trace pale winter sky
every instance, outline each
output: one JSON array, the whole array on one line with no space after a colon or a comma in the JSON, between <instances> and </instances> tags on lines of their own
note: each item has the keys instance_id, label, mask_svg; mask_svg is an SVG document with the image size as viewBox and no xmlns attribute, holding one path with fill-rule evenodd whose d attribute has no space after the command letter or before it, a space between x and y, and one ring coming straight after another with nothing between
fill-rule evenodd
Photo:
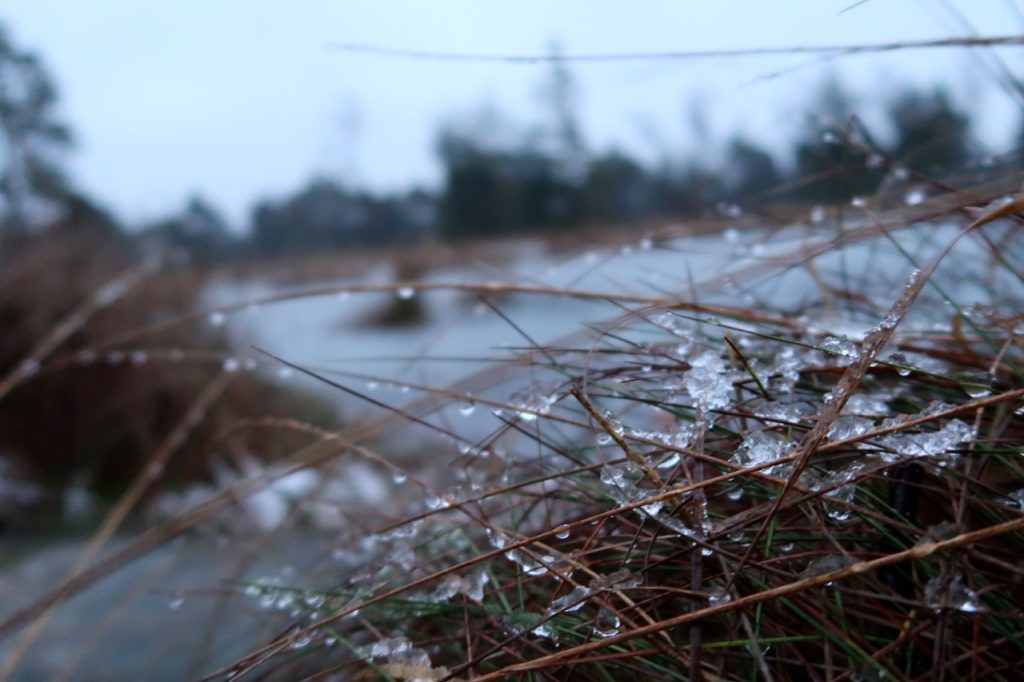
<instances>
[{"instance_id":1,"label":"pale winter sky","mask_svg":"<svg viewBox=\"0 0 1024 682\"><path fill-rule=\"evenodd\" d=\"M199 191L239 224L257 196L282 196L319 173L382 190L439 182L433 139L439 124L488 104L514 121L537 120L538 87L545 65L416 61L343 52L330 44L348 42L428 50L535 54L557 41L566 53L605 53L871 43L971 35L1008 35L1024 30L1024 3L1019 0L520 0L516 2L385 0L307 0L293 3L244 0L98 0L6 0L0 11L17 44L39 51L60 85L64 116L77 132L79 144L70 164L77 182L127 221L145 220L179 207L188 194ZM696 139L690 123L695 102L700 102L714 140L742 130L762 143L782 151L802 124L807 97L831 71L840 74L856 93L879 95L905 84L944 82L985 116L979 135L999 152L1018 123L1019 107L998 89L974 53L959 49L893 53L829 61L803 56L583 64L573 65L580 93L580 115L591 149L619 146L648 159L670 154L713 154L709 139ZM1021 71L1021 48L999 51L1013 71Z\"/></svg>"}]
</instances>

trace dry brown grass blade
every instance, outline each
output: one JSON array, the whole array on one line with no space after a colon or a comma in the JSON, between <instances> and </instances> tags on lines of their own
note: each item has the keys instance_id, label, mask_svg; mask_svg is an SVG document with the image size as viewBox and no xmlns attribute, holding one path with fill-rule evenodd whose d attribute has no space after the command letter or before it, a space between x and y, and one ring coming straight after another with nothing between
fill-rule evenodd
<instances>
[{"instance_id":1,"label":"dry brown grass blade","mask_svg":"<svg viewBox=\"0 0 1024 682\"><path fill-rule=\"evenodd\" d=\"M413 59L452 61L523 63L570 62L606 62L750 57L777 55L847 55L925 49L1014 46L1024 44L1024 37L1017 35L953 38L933 40L888 42L876 44L780 47L736 49L592 54L563 55L555 53L531 55L472 53L404 49L357 43L331 43L332 48L344 51Z\"/></svg>"},{"instance_id":2,"label":"dry brown grass blade","mask_svg":"<svg viewBox=\"0 0 1024 682\"><path fill-rule=\"evenodd\" d=\"M623 437L594 406L586 395L578 387L574 386L570 390L570 394L574 396L592 418L598 423L602 430L609 435L624 453L627 459L639 466L646 476L656 487L662 487L663 483L660 477L654 469L630 447Z\"/></svg>"},{"instance_id":3,"label":"dry brown grass blade","mask_svg":"<svg viewBox=\"0 0 1024 682\"><path fill-rule=\"evenodd\" d=\"M970 224L970 229L977 228L999 219L1011 216L1024 211L1024 194L1020 194L1012 200L1002 206L996 208L985 213L980 216Z\"/></svg>"}]
</instances>

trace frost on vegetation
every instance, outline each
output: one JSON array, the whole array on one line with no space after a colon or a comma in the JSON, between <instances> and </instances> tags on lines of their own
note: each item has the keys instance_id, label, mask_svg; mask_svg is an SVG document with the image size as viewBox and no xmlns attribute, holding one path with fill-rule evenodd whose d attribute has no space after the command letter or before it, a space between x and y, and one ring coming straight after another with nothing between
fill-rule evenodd
<instances>
[{"instance_id":1,"label":"frost on vegetation","mask_svg":"<svg viewBox=\"0 0 1024 682\"><path fill-rule=\"evenodd\" d=\"M847 555L830 555L811 561L801 574L801 578L809 578L827 574L846 568L856 562L854 558Z\"/></svg>"},{"instance_id":2,"label":"frost on vegetation","mask_svg":"<svg viewBox=\"0 0 1024 682\"><path fill-rule=\"evenodd\" d=\"M540 614L525 612L521 612L508 615L502 619L506 631L511 635L518 636L528 633L543 638L548 639L557 644L559 640L558 634L546 617Z\"/></svg>"},{"instance_id":3,"label":"frost on vegetation","mask_svg":"<svg viewBox=\"0 0 1024 682\"><path fill-rule=\"evenodd\" d=\"M769 387L772 391L782 393L791 393L799 380L801 371L805 365L803 353L799 353L791 346L787 346L775 353L775 362L762 373L762 380L768 379Z\"/></svg>"},{"instance_id":4,"label":"frost on vegetation","mask_svg":"<svg viewBox=\"0 0 1024 682\"><path fill-rule=\"evenodd\" d=\"M472 601L478 603L482 603L484 598L484 589L489 579L487 572L481 571L475 574L464 577L452 574L444 577L431 596L431 601L438 602L447 602L453 597L460 594L464 595Z\"/></svg>"},{"instance_id":5,"label":"frost on vegetation","mask_svg":"<svg viewBox=\"0 0 1024 682\"><path fill-rule=\"evenodd\" d=\"M881 453L883 460L891 463L906 458L937 457L945 455L961 444L972 441L976 436L974 428L959 419L952 419L937 431L916 433L898 433L883 437L877 442L887 450Z\"/></svg>"},{"instance_id":6,"label":"frost on vegetation","mask_svg":"<svg viewBox=\"0 0 1024 682\"><path fill-rule=\"evenodd\" d=\"M691 333L687 327L687 320L670 312L665 312L654 315L650 318L650 322L674 335L688 339ZM689 349L689 339L684 345L687 350Z\"/></svg>"},{"instance_id":7,"label":"frost on vegetation","mask_svg":"<svg viewBox=\"0 0 1024 682\"><path fill-rule=\"evenodd\" d=\"M827 475L821 475L808 468L801 477L801 482L813 491L826 491L823 496L824 509L829 519L835 522L842 523L849 521L854 515L850 506L855 500L857 492L857 486L852 482L861 475L865 467L863 463L858 461L851 464L845 468Z\"/></svg>"},{"instance_id":8,"label":"frost on vegetation","mask_svg":"<svg viewBox=\"0 0 1024 682\"><path fill-rule=\"evenodd\" d=\"M728 377L724 363L717 352L707 351L690 359L691 369L684 374L684 387L696 405L705 411L723 408L728 405L732 384Z\"/></svg>"},{"instance_id":9,"label":"frost on vegetation","mask_svg":"<svg viewBox=\"0 0 1024 682\"><path fill-rule=\"evenodd\" d=\"M856 393L849 398L843 409L843 413L847 415L856 415L864 417L871 416L884 416L890 414L891 411L887 403L891 396L884 394L874 394Z\"/></svg>"},{"instance_id":10,"label":"frost on vegetation","mask_svg":"<svg viewBox=\"0 0 1024 682\"><path fill-rule=\"evenodd\" d=\"M850 364L857 358L859 354L857 345L848 339L834 336L827 336L821 341L820 348L831 355L837 356L842 359L839 364L844 366Z\"/></svg>"},{"instance_id":11,"label":"frost on vegetation","mask_svg":"<svg viewBox=\"0 0 1024 682\"><path fill-rule=\"evenodd\" d=\"M1004 503L1011 508L1020 510L1024 509L1024 488L1019 488L1008 493L1004 499Z\"/></svg>"},{"instance_id":12,"label":"frost on vegetation","mask_svg":"<svg viewBox=\"0 0 1024 682\"><path fill-rule=\"evenodd\" d=\"M788 442L765 432L756 432L746 437L730 459L732 463L744 468L760 466L784 457L790 446ZM768 467L762 471L769 475L779 475L788 467L787 463Z\"/></svg>"},{"instance_id":13,"label":"frost on vegetation","mask_svg":"<svg viewBox=\"0 0 1024 682\"><path fill-rule=\"evenodd\" d=\"M678 424L674 431L656 431L630 430L628 435L634 439L649 441L662 445L670 449L685 449L691 444L694 433L694 424L684 422ZM659 458L659 466L674 466L678 461L678 453L669 453L676 455L675 461L670 464L663 461L667 458Z\"/></svg>"},{"instance_id":14,"label":"frost on vegetation","mask_svg":"<svg viewBox=\"0 0 1024 682\"><path fill-rule=\"evenodd\" d=\"M856 438L870 431L874 426L874 420L869 418L853 415L842 415L835 419L830 426L827 435L828 442L836 442Z\"/></svg>"},{"instance_id":15,"label":"frost on vegetation","mask_svg":"<svg viewBox=\"0 0 1024 682\"><path fill-rule=\"evenodd\" d=\"M799 423L815 414L814 410L807 402L788 402L774 401L759 405L753 408L755 415L763 419L792 423Z\"/></svg>"},{"instance_id":16,"label":"frost on vegetation","mask_svg":"<svg viewBox=\"0 0 1024 682\"><path fill-rule=\"evenodd\" d=\"M406 637L392 637L382 639L360 650L361 656L366 659L384 660L387 664L431 668L431 662L426 652L416 647Z\"/></svg>"},{"instance_id":17,"label":"frost on vegetation","mask_svg":"<svg viewBox=\"0 0 1024 682\"><path fill-rule=\"evenodd\" d=\"M602 607L593 620L593 635L599 638L607 638L619 634L621 627L621 621L614 611L607 607Z\"/></svg>"},{"instance_id":18,"label":"frost on vegetation","mask_svg":"<svg viewBox=\"0 0 1024 682\"><path fill-rule=\"evenodd\" d=\"M937 612L944 611L958 611L966 613L976 613L983 612L985 608L976 592L965 585L963 580L963 576L957 573L952 575L946 574L937 576L931 579L926 583L924 591L924 600L927 606Z\"/></svg>"},{"instance_id":19,"label":"frost on vegetation","mask_svg":"<svg viewBox=\"0 0 1024 682\"><path fill-rule=\"evenodd\" d=\"M730 602L732 599L731 595L722 586L716 586L711 589L708 594L708 601L710 606L714 606Z\"/></svg>"},{"instance_id":20,"label":"frost on vegetation","mask_svg":"<svg viewBox=\"0 0 1024 682\"><path fill-rule=\"evenodd\" d=\"M600 473L600 479L613 499L621 505L625 506L640 502L654 495L657 491L640 488L637 484L643 477L643 473L639 467L631 461L603 467ZM644 513L654 516L658 514L666 503L662 500L656 500L639 507Z\"/></svg>"},{"instance_id":21,"label":"frost on vegetation","mask_svg":"<svg viewBox=\"0 0 1024 682\"><path fill-rule=\"evenodd\" d=\"M529 553L521 549L512 549L505 552L506 559L520 566L527 575L537 577L549 575L562 580L569 579L577 568L570 559L557 551L545 552L535 552ZM504 548L504 538L498 534L490 534L492 543L496 549ZM496 540L500 536L503 540Z\"/></svg>"},{"instance_id":22,"label":"frost on vegetation","mask_svg":"<svg viewBox=\"0 0 1024 682\"><path fill-rule=\"evenodd\" d=\"M540 416L548 414L551 408L557 401L559 397L557 392L546 391L536 383L513 394L511 398L512 405L521 420L527 422L535 421Z\"/></svg>"},{"instance_id":23,"label":"frost on vegetation","mask_svg":"<svg viewBox=\"0 0 1024 682\"><path fill-rule=\"evenodd\" d=\"M965 372L959 374L956 378L960 385L962 390L972 398L982 398L992 394L992 378L989 374L981 372Z\"/></svg>"},{"instance_id":24,"label":"frost on vegetation","mask_svg":"<svg viewBox=\"0 0 1024 682\"><path fill-rule=\"evenodd\" d=\"M640 577L627 569L622 569L606 576L602 576L594 579L588 587L577 586L572 591L553 601L544 614L549 617L561 612L575 612L582 608L590 597L604 590L620 590L638 587L642 582Z\"/></svg>"}]
</instances>

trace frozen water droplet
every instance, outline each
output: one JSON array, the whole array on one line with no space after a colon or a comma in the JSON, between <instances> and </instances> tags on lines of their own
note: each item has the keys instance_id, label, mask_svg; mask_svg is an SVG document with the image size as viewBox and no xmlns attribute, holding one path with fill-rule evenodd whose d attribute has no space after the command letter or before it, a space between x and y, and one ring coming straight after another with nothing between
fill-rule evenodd
<instances>
[{"instance_id":1,"label":"frozen water droplet","mask_svg":"<svg viewBox=\"0 0 1024 682\"><path fill-rule=\"evenodd\" d=\"M884 167L886 160L882 155L878 154L872 154L868 156L866 162L866 166L871 169L880 169Z\"/></svg>"},{"instance_id":2,"label":"frozen water droplet","mask_svg":"<svg viewBox=\"0 0 1024 682\"><path fill-rule=\"evenodd\" d=\"M738 229L734 227L730 227L723 231L723 239L728 243L733 244L739 242L740 238L740 233Z\"/></svg>"},{"instance_id":3,"label":"frozen water droplet","mask_svg":"<svg viewBox=\"0 0 1024 682\"><path fill-rule=\"evenodd\" d=\"M972 398L980 398L988 396L992 393L991 384L991 377L989 374L977 372L968 372L959 375L958 377L962 389Z\"/></svg>"},{"instance_id":4,"label":"frozen water droplet","mask_svg":"<svg viewBox=\"0 0 1024 682\"><path fill-rule=\"evenodd\" d=\"M731 601L731 596L722 586L716 586L709 591L708 600L710 606L727 603Z\"/></svg>"},{"instance_id":5,"label":"frozen water droplet","mask_svg":"<svg viewBox=\"0 0 1024 682\"><path fill-rule=\"evenodd\" d=\"M649 251L653 249L653 240L649 237L644 237L639 241L638 246L642 251Z\"/></svg>"},{"instance_id":6,"label":"frozen water droplet","mask_svg":"<svg viewBox=\"0 0 1024 682\"><path fill-rule=\"evenodd\" d=\"M829 428L827 437L830 442L834 442L846 440L860 436L869 431L874 427L874 421L865 417L850 415L844 415L835 419Z\"/></svg>"},{"instance_id":7,"label":"frozen water droplet","mask_svg":"<svg viewBox=\"0 0 1024 682\"><path fill-rule=\"evenodd\" d=\"M841 338L834 336L827 336L821 343L821 348L825 351L831 354L847 358L856 358L858 355L858 350L856 344L845 338Z\"/></svg>"},{"instance_id":8,"label":"frozen water droplet","mask_svg":"<svg viewBox=\"0 0 1024 682\"><path fill-rule=\"evenodd\" d=\"M866 198L860 196L856 196L851 199L851 206L858 208L862 208L866 207L867 203Z\"/></svg>"},{"instance_id":9,"label":"frozen water droplet","mask_svg":"<svg viewBox=\"0 0 1024 682\"><path fill-rule=\"evenodd\" d=\"M909 179L911 175L910 171L904 167L897 167L892 169L892 174L893 178L900 181L904 181Z\"/></svg>"},{"instance_id":10,"label":"frozen water droplet","mask_svg":"<svg viewBox=\"0 0 1024 682\"><path fill-rule=\"evenodd\" d=\"M822 135L822 142L829 144L839 144L841 141L840 137L833 131L825 131Z\"/></svg>"},{"instance_id":11,"label":"frozen water droplet","mask_svg":"<svg viewBox=\"0 0 1024 682\"><path fill-rule=\"evenodd\" d=\"M400 485L406 482L408 476L402 471L397 469L392 471L392 480L396 485Z\"/></svg>"},{"instance_id":12,"label":"frozen water droplet","mask_svg":"<svg viewBox=\"0 0 1024 682\"><path fill-rule=\"evenodd\" d=\"M171 610L176 610L180 609L183 604L185 600L184 595L179 591L175 591L170 594L168 601L168 608Z\"/></svg>"},{"instance_id":13,"label":"frozen water droplet","mask_svg":"<svg viewBox=\"0 0 1024 682\"><path fill-rule=\"evenodd\" d=\"M965 585L960 574L951 575L938 575L930 580L925 584L924 597L925 603L936 612L952 610L968 613L977 613L985 611L985 607L976 592Z\"/></svg>"},{"instance_id":14,"label":"frozen water droplet","mask_svg":"<svg viewBox=\"0 0 1024 682\"><path fill-rule=\"evenodd\" d=\"M209 314L208 318L208 322L211 326L218 327L223 326L227 320L225 313L221 311L214 311Z\"/></svg>"},{"instance_id":15,"label":"frozen water droplet","mask_svg":"<svg viewBox=\"0 0 1024 682\"><path fill-rule=\"evenodd\" d=\"M290 644L290 648L294 650L304 649L311 643L312 639L311 635L307 633L302 633L295 637Z\"/></svg>"},{"instance_id":16,"label":"frozen water droplet","mask_svg":"<svg viewBox=\"0 0 1024 682\"><path fill-rule=\"evenodd\" d=\"M812 561L801 574L802 578L814 577L840 570L856 562L852 557L844 555L830 555Z\"/></svg>"},{"instance_id":17,"label":"frozen water droplet","mask_svg":"<svg viewBox=\"0 0 1024 682\"><path fill-rule=\"evenodd\" d=\"M596 637L603 638L607 638L618 634L621 626L621 622L618 616L612 611L606 607L602 607L598 612L593 621L593 633Z\"/></svg>"},{"instance_id":18,"label":"frozen water droplet","mask_svg":"<svg viewBox=\"0 0 1024 682\"><path fill-rule=\"evenodd\" d=\"M36 374L41 369L41 364L36 358L26 358L19 364L19 372L22 378L27 378Z\"/></svg>"},{"instance_id":19,"label":"frozen water droplet","mask_svg":"<svg viewBox=\"0 0 1024 682\"><path fill-rule=\"evenodd\" d=\"M906 193L904 197L904 203L909 206L917 205L923 203L927 197L925 190L919 189L914 189Z\"/></svg>"},{"instance_id":20,"label":"frozen water droplet","mask_svg":"<svg viewBox=\"0 0 1024 682\"><path fill-rule=\"evenodd\" d=\"M228 373L233 373L237 372L240 368L240 363L237 358L230 356L222 361L222 370Z\"/></svg>"},{"instance_id":21,"label":"frozen water droplet","mask_svg":"<svg viewBox=\"0 0 1024 682\"><path fill-rule=\"evenodd\" d=\"M293 374L293 368L285 366L277 368L277 376L282 379L286 379L290 378Z\"/></svg>"},{"instance_id":22,"label":"frozen water droplet","mask_svg":"<svg viewBox=\"0 0 1024 682\"><path fill-rule=\"evenodd\" d=\"M901 352L895 352L888 355L886 361L892 364L897 365L896 370L899 375L904 377L909 375L912 371L909 367L909 360L905 354Z\"/></svg>"},{"instance_id":23,"label":"frozen water droplet","mask_svg":"<svg viewBox=\"0 0 1024 682\"><path fill-rule=\"evenodd\" d=\"M412 287L404 286L397 289L395 293L396 297L401 300L409 300L413 298L416 294L416 290Z\"/></svg>"},{"instance_id":24,"label":"frozen water droplet","mask_svg":"<svg viewBox=\"0 0 1024 682\"><path fill-rule=\"evenodd\" d=\"M475 413L476 407L476 403L471 397L467 397L467 400L458 407L460 415L468 417Z\"/></svg>"},{"instance_id":25,"label":"frozen water droplet","mask_svg":"<svg viewBox=\"0 0 1024 682\"><path fill-rule=\"evenodd\" d=\"M367 382L365 386L368 391L376 391L379 387L379 382L371 380Z\"/></svg>"},{"instance_id":26,"label":"frozen water droplet","mask_svg":"<svg viewBox=\"0 0 1024 682\"><path fill-rule=\"evenodd\" d=\"M744 495L744 491L741 487L737 486L729 491L726 495L730 501L736 502L742 499Z\"/></svg>"},{"instance_id":27,"label":"frozen water droplet","mask_svg":"<svg viewBox=\"0 0 1024 682\"><path fill-rule=\"evenodd\" d=\"M556 529L555 537L563 540L568 538L570 534L570 529L567 525L563 525Z\"/></svg>"},{"instance_id":28,"label":"frozen water droplet","mask_svg":"<svg viewBox=\"0 0 1024 682\"><path fill-rule=\"evenodd\" d=\"M812 224L821 224L827 219L827 211L825 207L820 205L814 205L810 211L810 220Z\"/></svg>"},{"instance_id":29,"label":"frozen water droplet","mask_svg":"<svg viewBox=\"0 0 1024 682\"><path fill-rule=\"evenodd\" d=\"M148 355L146 351L140 350L135 350L130 353L129 358L130 363L134 366L141 366L145 364L148 359Z\"/></svg>"}]
</instances>

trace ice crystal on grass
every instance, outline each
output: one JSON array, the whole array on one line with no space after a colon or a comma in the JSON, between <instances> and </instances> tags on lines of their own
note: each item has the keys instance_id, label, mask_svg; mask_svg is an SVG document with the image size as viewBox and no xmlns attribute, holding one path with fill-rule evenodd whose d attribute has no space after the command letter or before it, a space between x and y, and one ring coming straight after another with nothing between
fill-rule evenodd
<instances>
[{"instance_id":1,"label":"ice crystal on grass","mask_svg":"<svg viewBox=\"0 0 1024 682\"><path fill-rule=\"evenodd\" d=\"M830 442L834 442L846 440L860 436L870 431L874 425L874 421L868 418L852 415L844 415L835 419L831 425L828 432L827 437Z\"/></svg>"},{"instance_id":2,"label":"ice crystal on grass","mask_svg":"<svg viewBox=\"0 0 1024 682\"><path fill-rule=\"evenodd\" d=\"M558 394L546 391L539 386L535 384L513 394L511 399L513 407L517 410L518 417L522 420L528 422L534 421L540 416L546 415L558 399Z\"/></svg>"},{"instance_id":3,"label":"ice crystal on grass","mask_svg":"<svg viewBox=\"0 0 1024 682\"><path fill-rule=\"evenodd\" d=\"M983 612L985 608L976 592L965 585L963 580L963 576L958 574L936 576L926 583L924 591L924 600L928 607L937 612L944 611L959 611L965 613L976 613Z\"/></svg>"},{"instance_id":4,"label":"ice crystal on grass","mask_svg":"<svg viewBox=\"0 0 1024 682\"><path fill-rule=\"evenodd\" d=\"M858 350L857 345L848 339L834 336L829 336L822 340L820 346L825 352L840 357L839 365L848 365L858 357Z\"/></svg>"},{"instance_id":5,"label":"ice crystal on grass","mask_svg":"<svg viewBox=\"0 0 1024 682\"><path fill-rule=\"evenodd\" d=\"M954 418L937 431L917 433L897 433L879 439L879 444L891 452L882 455L886 461L897 461L903 458L938 457L949 453L963 443L972 441L976 436L974 428L960 420Z\"/></svg>"},{"instance_id":6,"label":"ice crystal on grass","mask_svg":"<svg viewBox=\"0 0 1024 682\"><path fill-rule=\"evenodd\" d=\"M637 483L643 475L639 467L631 461L615 465L607 465L601 469L600 480L608 489L610 495L621 505L629 505L643 500L653 495L655 491L638 488ZM665 504L663 500L656 500L640 507L646 514L657 515Z\"/></svg>"},{"instance_id":7,"label":"ice crystal on grass","mask_svg":"<svg viewBox=\"0 0 1024 682\"><path fill-rule=\"evenodd\" d=\"M431 596L431 601L444 602L461 593L475 603L483 603L484 589L489 579L486 572L482 571L474 575L467 576L449 575L444 577Z\"/></svg>"},{"instance_id":8,"label":"ice crystal on grass","mask_svg":"<svg viewBox=\"0 0 1024 682\"><path fill-rule=\"evenodd\" d=\"M717 352L707 351L690 359L691 368L684 376L684 387L697 406L705 411L723 408L728 405L732 384L726 373L724 363Z\"/></svg>"},{"instance_id":9,"label":"ice crystal on grass","mask_svg":"<svg viewBox=\"0 0 1024 682\"><path fill-rule=\"evenodd\" d=\"M759 466L783 457L789 446L788 442L764 432L756 432L746 437L730 459L732 463L745 468ZM780 474L784 465L776 465L764 469L765 473L772 475Z\"/></svg>"},{"instance_id":10,"label":"ice crystal on grass","mask_svg":"<svg viewBox=\"0 0 1024 682\"><path fill-rule=\"evenodd\" d=\"M802 578L816 577L837 571L845 568L856 562L852 557L845 555L832 555L812 560L801 574Z\"/></svg>"}]
</instances>

